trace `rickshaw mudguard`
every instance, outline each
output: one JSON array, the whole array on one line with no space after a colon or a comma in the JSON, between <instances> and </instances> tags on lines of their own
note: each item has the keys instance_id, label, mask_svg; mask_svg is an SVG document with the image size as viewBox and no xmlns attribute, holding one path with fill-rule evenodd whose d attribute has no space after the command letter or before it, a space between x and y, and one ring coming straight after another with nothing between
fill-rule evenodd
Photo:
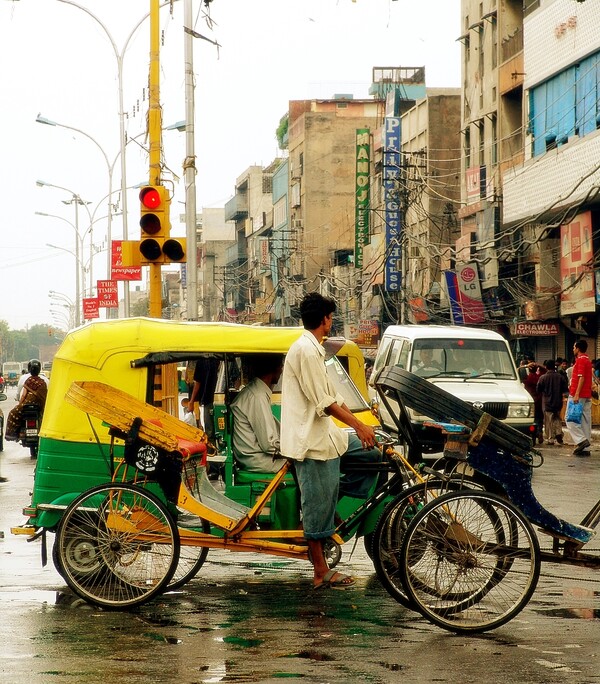
<instances>
[{"instance_id":1,"label":"rickshaw mudguard","mask_svg":"<svg viewBox=\"0 0 600 684\"><path fill-rule=\"evenodd\" d=\"M35 483L31 505L35 508L42 504L53 504L64 495L68 495L72 492L80 493L98 484L110 481L112 477L108 444L100 445L93 443L87 443L41 437L35 475ZM122 457L122 447L115 450Z\"/></svg>"},{"instance_id":2,"label":"rickshaw mudguard","mask_svg":"<svg viewBox=\"0 0 600 684\"><path fill-rule=\"evenodd\" d=\"M69 492L46 504L47 508L36 507L36 514L30 516L28 523L36 528L44 528L51 531L54 531L66 509L82 492Z\"/></svg>"},{"instance_id":3,"label":"rickshaw mudguard","mask_svg":"<svg viewBox=\"0 0 600 684\"><path fill-rule=\"evenodd\" d=\"M535 496L532 487L532 465L522 458L502 451L491 442L484 439L479 445L470 449L467 458L467 463L477 471L493 479L501 485L509 498L523 513L530 521L538 525L543 529L563 537L582 543L587 543L596 535L594 530L562 520L543 507Z\"/></svg>"}]
</instances>

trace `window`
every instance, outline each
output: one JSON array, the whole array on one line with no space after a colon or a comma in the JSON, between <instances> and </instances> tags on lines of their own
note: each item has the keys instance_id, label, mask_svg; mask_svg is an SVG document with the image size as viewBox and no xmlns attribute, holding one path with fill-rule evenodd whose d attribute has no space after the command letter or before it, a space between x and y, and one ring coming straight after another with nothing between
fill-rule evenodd
<instances>
[{"instance_id":1,"label":"window","mask_svg":"<svg viewBox=\"0 0 600 684\"><path fill-rule=\"evenodd\" d=\"M468 125L464 132L464 141L465 163L465 167L470 169L471 165L471 142L470 129Z\"/></svg>"},{"instance_id":2,"label":"window","mask_svg":"<svg viewBox=\"0 0 600 684\"><path fill-rule=\"evenodd\" d=\"M494 114L490 115L491 129L492 138L491 159L491 164L494 165L498 163L498 148L497 125L497 116L494 112Z\"/></svg>"},{"instance_id":3,"label":"window","mask_svg":"<svg viewBox=\"0 0 600 684\"><path fill-rule=\"evenodd\" d=\"M536 156L568 141L569 137L573 135L583 136L596 130L600 125L600 52L587 58L577 65L572 66L530 91L530 110L529 127L533 137L533 155Z\"/></svg>"}]
</instances>

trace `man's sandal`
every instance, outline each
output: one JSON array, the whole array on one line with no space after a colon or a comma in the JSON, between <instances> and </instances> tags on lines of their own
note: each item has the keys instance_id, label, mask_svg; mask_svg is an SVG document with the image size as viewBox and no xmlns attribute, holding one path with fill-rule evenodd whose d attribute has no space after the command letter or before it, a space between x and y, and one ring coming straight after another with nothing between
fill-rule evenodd
<instances>
[{"instance_id":1,"label":"man's sandal","mask_svg":"<svg viewBox=\"0 0 600 684\"><path fill-rule=\"evenodd\" d=\"M330 570L325 573L322 581L320 583L313 586L313 590L318 590L328 588L340 590L343 590L352 586L356 583L356 580L350 576L342 574L334 570Z\"/></svg>"}]
</instances>

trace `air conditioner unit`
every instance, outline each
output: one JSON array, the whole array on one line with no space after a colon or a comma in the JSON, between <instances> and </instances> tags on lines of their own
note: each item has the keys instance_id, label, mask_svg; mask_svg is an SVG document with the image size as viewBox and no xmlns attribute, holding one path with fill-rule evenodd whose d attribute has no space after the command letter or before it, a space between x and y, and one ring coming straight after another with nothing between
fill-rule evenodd
<instances>
[{"instance_id":1,"label":"air conditioner unit","mask_svg":"<svg viewBox=\"0 0 600 684\"><path fill-rule=\"evenodd\" d=\"M303 227L303 220L301 219L293 219L292 224L293 228L298 229L304 228Z\"/></svg>"}]
</instances>

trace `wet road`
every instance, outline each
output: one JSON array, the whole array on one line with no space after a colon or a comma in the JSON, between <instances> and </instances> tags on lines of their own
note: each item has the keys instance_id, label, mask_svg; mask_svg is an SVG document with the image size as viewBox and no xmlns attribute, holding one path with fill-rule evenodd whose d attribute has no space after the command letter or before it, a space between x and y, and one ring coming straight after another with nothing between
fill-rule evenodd
<instances>
[{"instance_id":1,"label":"wet road","mask_svg":"<svg viewBox=\"0 0 600 684\"><path fill-rule=\"evenodd\" d=\"M132 612L108 612L91 608L71 595L51 564L41 569L39 543L11 536L9 526L22 523L21 508L28 504L34 464L25 450L11 442L0 457L0 474L10 479L0 489L0 586L1 616L0 682L42 684L128 682L193 684L199 682L274 682L284 678L316 682L515 682L600 683L600 571L546 564L532 601L513 621L493 632L477 637L456 636L438 629L391 599L379 584L360 541L353 555L344 548L343 567L358 578L357 586L348 591L312 592L308 564L260 556L211 551L198 577L188 585ZM589 459L576 459L567 448L546 447L544 466L534 473L534 487L541 502L553 512L572 521L580 520L600 494L600 448ZM599 540L587 546L600 553ZM541 537L542 546L549 548L550 539Z\"/></svg>"}]
</instances>

